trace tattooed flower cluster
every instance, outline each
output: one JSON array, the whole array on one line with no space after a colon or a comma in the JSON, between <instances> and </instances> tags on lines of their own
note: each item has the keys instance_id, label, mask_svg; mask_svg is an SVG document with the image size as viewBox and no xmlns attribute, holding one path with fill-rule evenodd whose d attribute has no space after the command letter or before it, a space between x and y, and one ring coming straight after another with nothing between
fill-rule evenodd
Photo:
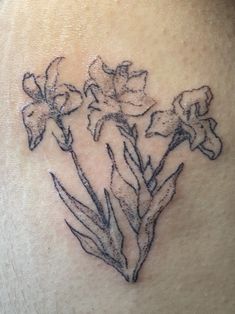
<instances>
[{"instance_id":1,"label":"tattooed flower cluster","mask_svg":"<svg viewBox=\"0 0 235 314\"><path fill-rule=\"evenodd\" d=\"M79 226L75 228L66 220L67 225L78 240L84 251L93 256L100 259L117 270L128 282L136 282L140 271L151 249L159 216L173 199L176 192L177 180L184 167L183 161L175 166L175 170L162 179L162 173L167 173L167 160L172 152L183 142L188 143L191 151L199 151L211 160L216 160L222 151L222 142L215 130L217 123L212 117L208 117L208 113L213 100L212 90L207 86L203 86L190 90L183 91L173 99L169 109L164 111L156 110L157 102L146 93L146 87L148 74L146 70L136 70L131 61L123 61L114 68L109 67L99 56L89 65L88 78L81 89L67 83L61 83L59 67L63 58L59 57L53 60L42 75L26 72L23 77L22 86L30 101L22 110L23 122L27 132L29 149L33 150L40 144L43 139L48 120L52 119L56 124L61 135L59 138L53 134L57 143L62 150L70 155L80 181L90 198L92 206L84 204L81 200L70 194L55 174L51 173L55 188L60 198L69 211L76 219ZM93 185L85 173L73 146L73 130L65 124L64 117L79 109L84 103L84 99L91 99L86 111L87 128L96 142L100 139L104 126L108 120L118 129L123 143L121 150L125 171L120 165L114 149L111 143L106 143L106 152L110 159L110 182L103 190L103 195L97 194ZM147 142L150 137L156 137L156 154L158 154L157 143L157 137L164 137L168 139L165 152L158 162L151 156L146 156L140 148L139 140L144 138ZM133 264L129 262L128 249L126 242L127 231L122 228L117 213L122 211L136 242L136 259ZM145 133L141 134L137 123L139 117L144 117L147 125ZM126 178L126 169L130 176Z\"/></svg>"}]
</instances>

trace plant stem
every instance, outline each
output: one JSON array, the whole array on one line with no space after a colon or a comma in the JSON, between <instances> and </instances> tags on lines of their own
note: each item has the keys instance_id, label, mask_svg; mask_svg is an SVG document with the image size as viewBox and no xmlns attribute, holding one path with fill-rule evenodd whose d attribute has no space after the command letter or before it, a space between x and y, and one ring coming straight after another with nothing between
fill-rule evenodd
<instances>
[{"instance_id":1,"label":"plant stem","mask_svg":"<svg viewBox=\"0 0 235 314\"><path fill-rule=\"evenodd\" d=\"M128 130L128 134L130 135L132 139L129 138L129 140L136 154L137 159L138 163L138 166L141 173L144 174L144 164L142 156L140 151L138 147L138 136L134 136L133 131L130 125L127 120L125 120L124 125L127 129Z\"/></svg>"},{"instance_id":2,"label":"plant stem","mask_svg":"<svg viewBox=\"0 0 235 314\"><path fill-rule=\"evenodd\" d=\"M156 176L160 173L163 168L167 157L172 150L170 148L169 150L169 145L166 151L160 161L158 166L154 169L151 177L147 183L148 186L152 186L151 185L155 179Z\"/></svg>"},{"instance_id":3,"label":"plant stem","mask_svg":"<svg viewBox=\"0 0 235 314\"><path fill-rule=\"evenodd\" d=\"M92 200L96 206L97 210L100 215L101 219L106 223L106 219L104 213L102 205L97 196L91 185L82 168L79 162L77 155L73 149L72 144L70 144L70 146L67 152L69 152L70 153L77 171L77 173L83 185L86 189ZM56 121L58 126L62 132L65 140L66 141L68 134L67 130L64 125L62 120L61 117L58 117L57 121ZM72 137L72 132L71 135Z\"/></svg>"},{"instance_id":4,"label":"plant stem","mask_svg":"<svg viewBox=\"0 0 235 314\"><path fill-rule=\"evenodd\" d=\"M86 189L91 198L95 204L98 211L102 219L105 220L105 218L102 205L99 200L89 181L84 173L84 172L78 160L77 154L75 153L73 149L70 152L72 158L77 171L77 173L83 185Z\"/></svg>"},{"instance_id":5,"label":"plant stem","mask_svg":"<svg viewBox=\"0 0 235 314\"><path fill-rule=\"evenodd\" d=\"M148 181L147 185L150 186L153 182L155 178L162 170L165 164L167 158L170 152L172 151L180 144L188 138L187 134L185 133L180 129L177 129L175 133L165 152L158 165L153 171L151 178Z\"/></svg>"},{"instance_id":6,"label":"plant stem","mask_svg":"<svg viewBox=\"0 0 235 314\"><path fill-rule=\"evenodd\" d=\"M144 168L143 159L141 155L141 153L137 145L137 140L135 140L134 150L135 150L138 160L139 164L139 168L142 174L144 173Z\"/></svg>"}]
</instances>

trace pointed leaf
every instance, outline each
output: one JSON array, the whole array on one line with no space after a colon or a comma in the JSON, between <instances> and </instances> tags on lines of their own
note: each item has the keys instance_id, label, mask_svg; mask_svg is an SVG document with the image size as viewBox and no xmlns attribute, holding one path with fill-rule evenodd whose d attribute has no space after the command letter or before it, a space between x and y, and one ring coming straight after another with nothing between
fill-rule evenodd
<instances>
[{"instance_id":1,"label":"pointed leaf","mask_svg":"<svg viewBox=\"0 0 235 314\"><path fill-rule=\"evenodd\" d=\"M94 234L100 239L104 236L104 224L99 216L94 211L83 204L68 193L57 178L56 178L54 174L51 173L54 183L56 189L59 194L60 197L64 203L67 207L80 222L90 231Z\"/></svg>"},{"instance_id":2,"label":"pointed leaf","mask_svg":"<svg viewBox=\"0 0 235 314\"><path fill-rule=\"evenodd\" d=\"M149 210L143 218L140 228L138 236L139 258L138 262L135 269L134 276L135 280L137 279L138 273L150 250L152 243L154 239L155 230L155 226L158 218L163 209L167 206L172 199L176 191L176 183L177 179L183 168L183 163L179 165L179 166L175 172L169 176L158 190L153 198L152 203Z\"/></svg>"},{"instance_id":3,"label":"pointed leaf","mask_svg":"<svg viewBox=\"0 0 235 314\"><path fill-rule=\"evenodd\" d=\"M66 221L66 225L67 224L71 231L79 241L81 245L85 252L94 256L102 259L104 258L104 254L103 253L93 239L86 235L76 230Z\"/></svg>"},{"instance_id":4,"label":"pointed leaf","mask_svg":"<svg viewBox=\"0 0 235 314\"><path fill-rule=\"evenodd\" d=\"M154 191L157 185L157 180L156 176L152 176L154 175L154 169L152 165L151 156L148 156L148 160L145 166L144 171L144 176L146 183L147 181L147 186L150 193L152 194L152 191Z\"/></svg>"},{"instance_id":5,"label":"pointed leaf","mask_svg":"<svg viewBox=\"0 0 235 314\"><path fill-rule=\"evenodd\" d=\"M157 191L155 191L151 205L149 210L147 214L146 215L146 219L155 219L156 215L164 209L172 199L176 191L176 182L179 175L182 172L184 165L182 162L178 167L175 172L170 175L164 182Z\"/></svg>"},{"instance_id":6,"label":"pointed leaf","mask_svg":"<svg viewBox=\"0 0 235 314\"><path fill-rule=\"evenodd\" d=\"M138 212L140 217L144 216L144 215L147 211L150 205L152 198L152 197L149 190L147 186L144 178L139 166L137 166L130 153L126 146L126 143L124 143L124 157L127 164L136 178L136 179L138 183Z\"/></svg>"},{"instance_id":7,"label":"pointed leaf","mask_svg":"<svg viewBox=\"0 0 235 314\"><path fill-rule=\"evenodd\" d=\"M134 162L136 167L142 167L140 166L141 160L139 160L138 156L135 150L135 142L133 141L134 142L130 141L132 142L125 141L127 142L124 142L127 149L129 153L129 157L131 158L132 162Z\"/></svg>"},{"instance_id":8,"label":"pointed leaf","mask_svg":"<svg viewBox=\"0 0 235 314\"><path fill-rule=\"evenodd\" d=\"M138 131L137 126L135 123L132 128L132 133L133 137L137 140L138 136Z\"/></svg>"},{"instance_id":9,"label":"pointed leaf","mask_svg":"<svg viewBox=\"0 0 235 314\"><path fill-rule=\"evenodd\" d=\"M123 246L123 234L122 234L117 222L114 212L113 207L111 201L109 192L105 189L105 197L107 206L109 213L109 227L111 238L113 239L114 243L114 245L119 252L122 252Z\"/></svg>"},{"instance_id":10,"label":"pointed leaf","mask_svg":"<svg viewBox=\"0 0 235 314\"><path fill-rule=\"evenodd\" d=\"M128 182L124 179L120 173L117 165L115 159L113 152L110 147L111 146L107 145L107 150L113 164L112 166L111 179L111 188L112 192L117 199L133 230L136 232L138 231L140 220L138 213L138 196L136 191L134 187Z\"/></svg>"},{"instance_id":11,"label":"pointed leaf","mask_svg":"<svg viewBox=\"0 0 235 314\"><path fill-rule=\"evenodd\" d=\"M144 170L144 176L146 181L148 181L152 176L153 172L153 168L152 163L151 156L148 156L148 159L145 165Z\"/></svg>"},{"instance_id":12,"label":"pointed leaf","mask_svg":"<svg viewBox=\"0 0 235 314\"><path fill-rule=\"evenodd\" d=\"M129 133L127 129L120 125L117 125L118 128L121 135L127 139L134 145L135 140L132 135L132 134Z\"/></svg>"},{"instance_id":13,"label":"pointed leaf","mask_svg":"<svg viewBox=\"0 0 235 314\"><path fill-rule=\"evenodd\" d=\"M138 198L136 194L136 192L133 186L125 181L115 166L112 170L111 181L111 189L114 195L118 200L121 207L134 231L137 232L139 227L140 220L138 214Z\"/></svg>"},{"instance_id":14,"label":"pointed leaf","mask_svg":"<svg viewBox=\"0 0 235 314\"><path fill-rule=\"evenodd\" d=\"M132 155L127 147L127 145L125 141L124 144L124 150L123 152L126 163L129 167L131 171L135 177L137 181L138 186L138 190L139 188L141 183L144 179L143 180L143 176L140 170L139 160L137 162L133 155L134 154L136 155L135 151L133 151Z\"/></svg>"},{"instance_id":15,"label":"pointed leaf","mask_svg":"<svg viewBox=\"0 0 235 314\"><path fill-rule=\"evenodd\" d=\"M105 191L105 195L107 206L109 209L110 216L109 217L109 234L110 238L109 245L111 248L111 254L110 254L115 261L118 261L119 265L121 265L122 268L126 268L128 263L126 257L123 252L124 237L119 227L114 211L111 201L109 193L106 189Z\"/></svg>"}]
</instances>

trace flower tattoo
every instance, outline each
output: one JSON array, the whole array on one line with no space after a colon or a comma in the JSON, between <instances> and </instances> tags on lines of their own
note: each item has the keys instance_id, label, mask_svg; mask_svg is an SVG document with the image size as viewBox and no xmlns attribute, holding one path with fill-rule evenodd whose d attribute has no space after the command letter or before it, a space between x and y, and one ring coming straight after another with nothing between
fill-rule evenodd
<instances>
[{"instance_id":1,"label":"flower tattoo","mask_svg":"<svg viewBox=\"0 0 235 314\"><path fill-rule=\"evenodd\" d=\"M32 100L29 104L24 107L22 111L24 125L25 125L28 135L29 148L32 150L42 141L44 133L46 129L46 121L51 118L58 124L60 123L62 116L70 114L81 106L83 97L81 93L75 86L68 84L62 84L58 85L59 72L58 67L63 58L59 57L52 61L47 68L44 76L36 76L32 73L25 73L23 78L22 85L24 91Z\"/></svg>"},{"instance_id":2,"label":"flower tattoo","mask_svg":"<svg viewBox=\"0 0 235 314\"><path fill-rule=\"evenodd\" d=\"M130 71L129 69L132 64L130 61L124 61L120 64L114 70L110 68L104 63L100 57L99 57L91 63L89 70L89 80L85 81L84 90L86 94L90 91L94 98L93 102L89 105L90 113L88 117L89 121L88 128L93 136L95 141L98 141L99 139L104 122L108 120L113 120L117 122L121 122L126 119L127 116L137 117L145 114L156 102L150 97L146 95L145 90L148 72L143 70L137 71Z\"/></svg>"},{"instance_id":3,"label":"flower tattoo","mask_svg":"<svg viewBox=\"0 0 235 314\"><path fill-rule=\"evenodd\" d=\"M203 118L208 113L211 102L213 98L212 92L208 86L203 86L199 88L191 91L186 91L177 96L173 102L171 110L159 111L154 112L151 116L151 121L146 133L147 138L156 135L158 135L166 137L175 133L179 133L184 135L186 140L187 138L190 143L190 149L192 150L198 149L210 159L216 159L222 151L222 143L219 137L216 135L215 130L217 123L213 118Z\"/></svg>"},{"instance_id":4,"label":"flower tattoo","mask_svg":"<svg viewBox=\"0 0 235 314\"><path fill-rule=\"evenodd\" d=\"M138 280L140 271L151 249L154 240L159 217L167 206L172 202L177 191L177 184L184 167L184 163L180 162L176 165L174 171L169 173L166 161L173 150L185 141L189 142L190 151L200 150L210 161L218 158L222 151L222 142L215 130L217 123L212 117L208 117L213 98L212 92L209 86L203 86L199 88L181 92L172 102L170 109L164 111L152 110L157 104L155 100L146 94L146 87L148 72L144 70L131 70L133 64L129 61L123 61L114 69L108 67L99 56L90 64L88 73L89 77L84 84L82 92L73 85L59 82L60 77L59 66L63 58L59 56L49 64L44 74L40 76L28 72L24 74L22 82L23 91L32 100L22 110L23 123L27 132L29 149L34 150L42 140L47 127L47 120L52 118L61 133L60 139L53 134L60 149L69 155L80 181L91 201L91 206L84 204L81 200L69 193L62 183L54 173L51 174L55 189L63 203L78 222L76 228L66 219L66 225L79 242L85 252L101 260L113 268L129 282L134 282ZM108 167L110 171L109 184L103 187L103 195L98 195L89 179L84 171L74 147L72 132L77 131L65 126L64 117L79 109L85 99L88 100L86 115L88 128L94 141L98 142L101 136L103 127L106 121L111 121L118 130L122 141L121 156L123 160L122 167L117 156L117 150L112 143L106 143L106 152L110 160ZM157 162L140 148L139 139L147 141L151 137L155 137L157 143L158 136L170 138L166 151ZM128 232L120 222L118 212L122 212L136 242L136 259L130 263L130 257L128 243L126 237ZM141 134L137 122L139 116L144 116L148 124L145 134ZM129 173L128 179L125 173Z\"/></svg>"}]
</instances>

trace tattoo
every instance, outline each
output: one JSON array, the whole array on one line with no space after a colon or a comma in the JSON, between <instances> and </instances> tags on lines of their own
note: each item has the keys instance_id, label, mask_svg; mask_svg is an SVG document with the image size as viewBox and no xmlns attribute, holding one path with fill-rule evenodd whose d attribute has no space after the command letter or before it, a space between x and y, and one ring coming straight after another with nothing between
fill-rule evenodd
<instances>
[{"instance_id":1,"label":"tattoo","mask_svg":"<svg viewBox=\"0 0 235 314\"><path fill-rule=\"evenodd\" d=\"M171 174L162 181L159 175L166 166L166 161L172 151L183 142L188 142L191 151L199 150L211 160L218 158L222 151L222 143L215 131L217 123L213 118L207 116L213 97L210 87L205 86L180 93L173 101L169 110L151 112L157 102L145 93L148 74L146 70L131 71L132 63L128 61L123 61L114 69L109 68L99 56L92 62L89 68L89 78L85 83L82 91L70 84L59 83L59 66L63 58L59 57L51 62L43 75L37 76L31 72L23 75L22 88L32 101L22 109L23 122L28 135L28 146L32 151L42 142L48 119L53 119L61 134L60 138L53 134L57 143L62 150L70 155L80 181L85 188L93 203L94 209L90 208L68 192L56 175L51 173L55 188L63 202L81 225L84 232L76 229L66 220L67 225L73 234L79 241L85 252L103 260L107 264L115 268L128 282L136 282L141 268L148 255L155 237L156 224L161 213L172 200L176 192L177 180L184 167L184 163L180 163ZM111 162L110 185L104 189L104 196L101 202L82 167L73 146L73 136L71 128L65 125L64 116L69 115L80 108L85 98L92 100L87 109L88 128L95 142L99 140L106 121L112 121L117 128L123 141L122 154L125 165L132 175L132 182L127 181L123 175L122 171L113 149L109 143L106 144L106 150ZM150 137L170 137L169 144L159 163L154 162L152 156L145 156L139 147L139 139L141 135L138 129L137 123L131 124L130 117L136 119L144 115L149 124L144 136L146 140ZM123 212L136 240L137 258L133 266L128 263L128 257L124 252L125 236L126 230L121 229L116 213L121 210Z\"/></svg>"}]
</instances>

